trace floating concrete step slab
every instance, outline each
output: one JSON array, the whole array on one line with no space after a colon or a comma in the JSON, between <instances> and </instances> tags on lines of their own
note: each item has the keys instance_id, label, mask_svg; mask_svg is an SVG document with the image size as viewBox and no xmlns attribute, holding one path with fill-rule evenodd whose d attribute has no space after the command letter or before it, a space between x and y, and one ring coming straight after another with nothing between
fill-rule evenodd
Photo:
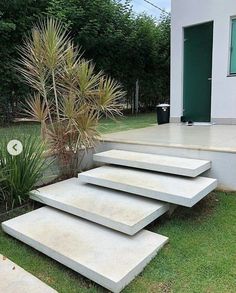
<instances>
[{"instance_id":1,"label":"floating concrete step slab","mask_svg":"<svg viewBox=\"0 0 236 293\"><path fill-rule=\"evenodd\" d=\"M5 293L57 293L57 291L53 289L28 272L26 271L4 256L0 254L0 292Z\"/></svg>"},{"instance_id":2,"label":"floating concrete step slab","mask_svg":"<svg viewBox=\"0 0 236 293\"><path fill-rule=\"evenodd\" d=\"M45 204L64 211L97 223L129 235L133 235L169 210L169 204L141 197L136 196L122 192L79 182L78 178L73 178L68 180L47 186L31 192L31 199L41 202Z\"/></svg>"},{"instance_id":3,"label":"floating concrete step slab","mask_svg":"<svg viewBox=\"0 0 236 293\"><path fill-rule=\"evenodd\" d=\"M90 279L113 292L119 292L131 281L137 276L169 239L165 237L145 230L143 230L132 237L112 230L77 217L68 214L49 207L44 207L29 213L2 223L3 230L10 235L27 244L50 257Z\"/></svg>"},{"instance_id":4,"label":"floating concrete step slab","mask_svg":"<svg viewBox=\"0 0 236 293\"><path fill-rule=\"evenodd\" d=\"M171 203L188 207L192 207L194 205L217 187L217 180L203 177L190 178L164 174L129 168L113 166L104 166L79 174L80 181L105 187L135 194Z\"/></svg>"},{"instance_id":5,"label":"floating concrete step slab","mask_svg":"<svg viewBox=\"0 0 236 293\"><path fill-rule=\"evenodd\" d=\"M144 169L152 171L156 171L166 173L191 177L196 177L211 168L211 162L209 161L194 159L176 157L160 155L151 154L135 152L119 150L111 150L96 154L93 156L94 160L99 162L118 165L121 165L129 167Z\"/></svg>"}]
</instances>

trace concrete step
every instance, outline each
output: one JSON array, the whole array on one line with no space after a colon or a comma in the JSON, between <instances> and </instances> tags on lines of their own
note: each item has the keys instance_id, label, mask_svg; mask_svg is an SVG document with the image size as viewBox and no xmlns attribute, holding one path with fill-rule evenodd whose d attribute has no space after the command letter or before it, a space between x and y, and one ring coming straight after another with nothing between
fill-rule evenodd
<instances>
[{"instance_id":1,"label":"concrete step","mask_svg":"<svg viewBox=\"0 0 236 293\"><path fill-rule=\"evenodd\" d=\"M188 207L192 207L194 205L217 187L217 180L203 177L190 178L164 174L135 169L113 166L104 166L79 174L80 181L105 187L135 194L171 203Z\"/></svg>"},{"instance_id":2,"label":"concrete step","mask_svg":"<svg viewBox=\"0 0 236 293\"><path fill-rule=\"evenodd\" d=\"M23 242L90 279L113 292L119 292L138 275L168 240L169 238L144 230L131 237L85 220L68 214L49 207L44 207L37 210L2 223L2 227L5 232Z\"/></svg>"},{"instance_id":3,"label":"concrete step","mask_svg":"<svg viewBox=\"0 0 236 293\"><path fill-rule=\"evenodd\" d=\"M5 293L57 293L57 291L53 289L31 274L4 256L0 254L0 292Z\"/></svg>"},{"instance_id":4,"label":"concrete step","mask_svg":"<svg viewBox=\"0 0 236 293\"><path fill-rule=\"evenodd\" d=\"M144 169L152 171L156 171L166 173L191 177L197 177L197 176L211 168L211 162L209 161L194 159L176 157L160 155L151 154L135 152L119 150L111 150L100 153L93 155L94 160L99 162L118 165L121 165L129 167Z\"/></svg>"},{"instance_id":5,"label":"concrete step","mask_svg":"<svg viewBox=\"0 0 236 293\"><path fill-rule=\"evenodd\" d=\"M137 197L126 193L79 182L78 178L73 178L68 180L47 186L31 192L31 199L41 202L45 204L64 211L116 230L131 235L133 235L169 210L169 204L141 197Z\"/></svg>"}]
</instances>

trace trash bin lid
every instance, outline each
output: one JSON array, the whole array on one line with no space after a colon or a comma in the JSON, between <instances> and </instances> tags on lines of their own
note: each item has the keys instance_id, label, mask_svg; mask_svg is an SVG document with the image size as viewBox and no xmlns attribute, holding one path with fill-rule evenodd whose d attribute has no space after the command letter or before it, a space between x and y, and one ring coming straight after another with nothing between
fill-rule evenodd
<instances>
[{"instance_id":1,"label":"trash bin lid","mask_svg":"<svg viewBox=\"0 0 236 293\"><path fill-rule=\"evenodd\" d=\"M155 107L170 107L170 105L168 104L160 104Z\"/></svg>"}]
</instances>

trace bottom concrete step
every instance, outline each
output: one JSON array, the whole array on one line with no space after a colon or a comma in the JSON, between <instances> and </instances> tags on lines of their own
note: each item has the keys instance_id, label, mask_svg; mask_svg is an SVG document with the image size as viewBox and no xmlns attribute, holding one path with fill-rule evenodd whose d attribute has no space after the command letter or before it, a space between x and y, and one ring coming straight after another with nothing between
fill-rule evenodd
<instances>
[{"instance_id":1,"label":"bottom concrete step","mask_svg":"<svg viewBox=\"0 0 236 293\"><path fill-rule=\"evenodd\" d=\"M57 291L53 289L28 272L11 261L4 256L0 254L0 292L3 293L57 293Z\"/></svg>"},{"instance_id":2,"label":"bottom concrete step","mask_svg":"<svg viewBox=\"0 0 236 293\"><path fill-rule=\"evenodd\" d=\"M139 274L168 240L168 238L145 230L141 231L134 236L128 236L96 224L48 207L44 207L29 213L2 223L3 230L10 235L27 244L97 283L113 292L119 292Z\"/></svg>"}]
</instances>

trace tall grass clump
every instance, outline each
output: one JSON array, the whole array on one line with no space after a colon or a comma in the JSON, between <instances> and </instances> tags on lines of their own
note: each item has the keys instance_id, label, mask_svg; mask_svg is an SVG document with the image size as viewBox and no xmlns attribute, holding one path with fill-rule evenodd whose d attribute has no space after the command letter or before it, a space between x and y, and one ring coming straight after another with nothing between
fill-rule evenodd
<instances>
[{"instance_id":1,"label":"tall grass clump","mask_svg":"<svg viewBox=\"0 0 236 293\"><path fill-rule=\"evenodd\" d=\"M5 206L6 210L8 210L20 205L28 201L29 197L29 193L35 186L43 176L43 171L48 167L48 163L46 163L46 159L43 154L45 150L44 143L38 140L33 136L23 136L18 138L23 145L23 149L22 153L16 156L10 155L7 150L7 144L12 138L6 136L1 138L0 145L0 203Z\"/></svg>"}]
</instances>

